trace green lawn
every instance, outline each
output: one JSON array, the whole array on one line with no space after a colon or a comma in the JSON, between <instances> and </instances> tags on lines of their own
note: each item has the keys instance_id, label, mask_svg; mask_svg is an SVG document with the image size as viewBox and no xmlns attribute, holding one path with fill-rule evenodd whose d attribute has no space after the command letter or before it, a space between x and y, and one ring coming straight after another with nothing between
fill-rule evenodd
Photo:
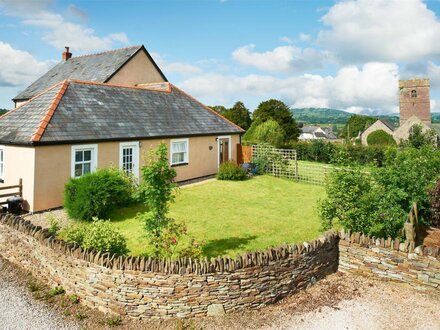
<instances>
[{"instance_id":1,"label":"green lawn","mask_svg":"<svg viewBox=\"0 0 440 330\"><path fill-rule=\"evenodd\" d=\"M179 221L185 221L191 234L205 242L204 255L209 256L227 255L235 257L237 253L265 248L284 243L299 242L315 238L320 234L320 225L316 208L317 200L326 196L323 187L314 185L297 183L288 180L276 178L269 176L259 176L249 180L241 182L225 181L216 181L180 189L176 202L171 207L170 216ZM113 222L127 239L131 254L136 255L145 252L146 240L143 225L135 217L136 213L144 209L139 206L117 210L111 218Z\"/></svg>"}]
</instances>

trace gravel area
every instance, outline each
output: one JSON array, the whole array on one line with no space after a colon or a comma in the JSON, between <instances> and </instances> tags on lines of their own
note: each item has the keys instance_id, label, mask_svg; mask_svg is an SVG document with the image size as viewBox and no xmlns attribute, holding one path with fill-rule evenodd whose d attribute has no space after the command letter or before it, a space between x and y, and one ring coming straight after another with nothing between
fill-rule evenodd
<instances>
[{"instance_id":1,"label":"gravel area","mask_svg":"<svg viewBox=\"0 0 440 330\"><path fill-rule=\"evenodd\" d=\"M0 258L0 329L6 329L10 330L15 329L19 330L28 329L42 330L51 329L81 329L81 326L72 321L68 321L62 317L59 313L42 302L33 298L25 286L24 277L18 277L16 272L11 265Z\"/></svg>"},{"instance_id":2,"label":"gravel area","mask_svg":"<svg viewBox=\"0 0 440 330\"><path fill-rule=\"evenodd\" d=\"M401 330L407 329L440 330L440 295L418 292L406 286L340 273L336 273L320 281L315 285L275 304L258 310L238 312L219 317L206 317L187 320L141 321L124 318L116 329L195 329L217 329L262 329L267 330L290 329L301 330L324 329L328 330L337 329L374 329ZM0 258L0 329L112 329L107 325L108 317L99 312L90 310L80 305L72 305L67 298L62 295L51 301L38 300L28 291L27 282L36 280L21 269ZM76 319L78 314L85 315L83 320ZM70 315L65 315L67 310Z\"/></svg>"}]
</instances>

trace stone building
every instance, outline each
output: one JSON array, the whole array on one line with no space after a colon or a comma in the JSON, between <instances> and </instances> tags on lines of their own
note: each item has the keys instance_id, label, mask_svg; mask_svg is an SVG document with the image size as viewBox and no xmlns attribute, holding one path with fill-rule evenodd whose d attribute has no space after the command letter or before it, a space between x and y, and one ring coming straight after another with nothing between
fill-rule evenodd
<instances>
[{"instance_id":1,"label":"stone building","mask_svg":"<svg viewBox=\"0 0 440 330\"><path fill-rule=\"evenodd\" d=\"M403 140L408 139L411 130L414 125L422 125L422 129L425 133L431 129L430 95L430 84L429 79L412 79L408 80L399 80L399 104L400 126L395 128L389 123L382 119L378 120L367 128L361 135L361 141L363 145L367 145L368 136L375 131L382 130L393 136L394 140L398 143Z\"/></svg>"}]
</instances>

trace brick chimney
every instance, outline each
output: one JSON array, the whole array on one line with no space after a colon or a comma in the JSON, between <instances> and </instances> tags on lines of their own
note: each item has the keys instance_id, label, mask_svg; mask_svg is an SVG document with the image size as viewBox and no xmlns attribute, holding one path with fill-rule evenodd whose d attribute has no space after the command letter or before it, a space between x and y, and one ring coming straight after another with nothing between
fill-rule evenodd
<instances>
[{"instance_id":1,"label":"brick chimney","mask_svg":"<svg viewBox=\"0 0 440 330\"><path fill-rule=\"evenodd\" d=\"M62 53L62 60L65 61L69 60L72 56L72 53L69 52L69 47L66 46L65 48L65 52Z\"/></svg>"}]
</instances>

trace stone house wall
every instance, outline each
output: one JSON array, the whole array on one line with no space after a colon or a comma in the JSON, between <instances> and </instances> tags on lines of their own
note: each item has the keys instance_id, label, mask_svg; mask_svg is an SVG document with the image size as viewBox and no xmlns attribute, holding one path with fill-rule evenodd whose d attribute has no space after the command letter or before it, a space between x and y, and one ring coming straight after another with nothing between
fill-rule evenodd
<instances>
[{"instance_id":1,"label":"stone house wall","mask_svg":"<svg viewBox=\"0 0 440 330\"><path fill-rule=\"evenodd\" d=\"M361 141L362 145L368 145L367 139L370 134L378 130L382 130L384 131L392 136L393 136L393 131L381 121L379 120L378 120L375 122L364 131L361 135Z\"/></svg>"},{"instance_id":2,"label":"stone house wall","mask_svg":"<svg viewBox=\"0 0 440 330\"><path fill-rule=\"evenodd\" d=\"M338 266L338 236L330 233L317 240L302 244L284 246L260 252L249 253L235 259L225 258L197 261L189 259L183 259L176 261L134 257L120 257L103 254L55 239L49 232L18 217L7 215L0 215L0 255L21 266L52 286L62 286L68 294L77 294L83 304L107 313L119 314L142 318L179 317L206 315L209 307L222 305L226 312L256 308L275 302L314 283L328 274L335 272Z\"/></svg>"}]
</instances>

